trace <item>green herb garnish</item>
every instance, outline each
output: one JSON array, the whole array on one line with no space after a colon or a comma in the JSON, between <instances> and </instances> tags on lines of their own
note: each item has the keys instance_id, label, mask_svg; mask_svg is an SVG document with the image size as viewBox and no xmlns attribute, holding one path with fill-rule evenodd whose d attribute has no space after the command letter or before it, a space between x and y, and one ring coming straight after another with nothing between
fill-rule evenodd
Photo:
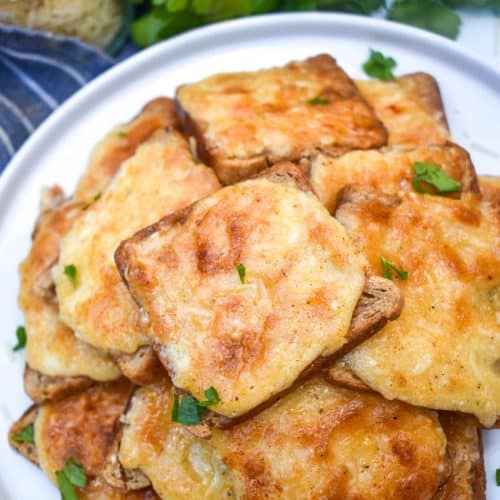
<instances>
[{"instance_id":1,"label":"green herb garnish","mask_svg":"<svg viewBox=\"0 0 500 500\"><path fill-rule=\"evenodd\" d=\"M26 330L24 326L19 326L16 328L16 332L17 344L13 347L13 351L18 351L22 349L26 346L27 335L26 334Z\"/></svg>"},{"instance_id":2,"label":"green herb garnish","mask_svg":"<svg viewBox=\"0 0 500 500\"><path fill-rule=\"evenodd\" d=\"M393 280L393 272L402 280L408 280L408 273L404 271L399 269L393 264L387 260L383 257L380 257L380 261L382 265L383 269L383 275L385 279Z\"/></svg>"},{"instance_id":3,"label":"green herb garnish","mask_svg":"<svg viewBox=\"0 0 500 500\"><path fill-rule=\"evenodd\" d=\"M87 483L87 479L85 471L81 463L74 458L70 458L63 467L63 470L56 471L56 477L58 486L63 500L77 500L78 497L74 487L84 488Z\"/></svg>"},{"instance_id":4,"label":"green herb garnish","mask_svg":"<svg viewBox=\"0 0 500 500\"><path fill-rule=\"evenodd\" d=\"M374 78L381 80L389 80L394 78L393 70L397 64L395 60L391 57L387 57L381 52L370 49L370 56L368 60L362 65L362 67L366 74Z\"/></svg>"},{"instance_id":5,"label":"green herb garnish","mask_svg":"<svg viewBox=\"0 0 500 500\"><path fill-rule=\"evenodd\" d=\"M241 282L243 284L244 282L246 271L244 264L240 263L239 263L237 267L237 271Z\"/></svg>"},{"instance_id":6,"label":"green herb garnish","mask_svg":"<svg viewBox=\"0 0 500 500\"><path fill-rule=\"evenodd\" d=\"M460 17L445 5L454 3L449 0L396 0L392 5L388 12L388 18L392 20L408 24L434 32L450 38L455 38L458 34L461 23ZM473 2L462 2L470 5Z\"/></svg>"},{"instance_id":7,"label":"green herb garnish","mask_svg":"<svg viewBox=\"0 0 500 500\"><path fill-rule=\"evenodd\" d=\"M500 469L496 469L496 485L500 487Z\"/></svg>"},{"instance_id":8,"label":"green herb garnish","mask_svg":"<svg viewBox=\"0 0 500 500\"><path fill-rule=\"evenodd\" d=\"M77 284L77 269L74 264L70 264L64 267L64 274L68 277L73 287L76 288Z\"/></svg>"},{"instance_id":9,"label":"green herb garnish","mask_svg":"<svg viewBox=\"0 0 500 500\"><path fill-rule=\"evenodd\" d=\"M206 399L206 400L198 403L199 406L205 407L214 405L220 402L220 398L218 394L216 389L212 386L208 389L204 391Z\"/></svg>"},{"instance_id":10,"label":"green herb garnish","mask_svg":"<svg viewBox=\"0 0 500 500\"><path fill-rule=\"evenodd\" d=\"M118 131L116 135L117 135L117 136L122 138L127 136L127 132L126 132L122 130Z\"/></svg>"},{"instance_id":11,"label":"green herb garnish","mask_svg":"<svg viewBox=\"0 0 500 500\"><path fill-rule=\"evenodd\" d=\"M206 407L217 404L220 400L219 396L215 388L213 386L205 391L206 400L199 402L192 396L182 396L179 403L179 397L174 394L174 402L171 415L172 421L187 425L196 425L201 423L201 418L206 412Z\"/></svg>"},{"instance_id":12,"label":"green herb garnish","mask_svg":"<svg viewBox=\"0 0 500 500\"><path fill-rule=\"evenodd\" d=\"M450 193L459 191L461 187L461 183L452 178L440 167L434 163L426 162L414 162L414 175L412 184L415 191L420 193L437 194L427 188L424 183L430 184L440 193Z\"/></svg>"},{"instance_id":13,"label":"green herb garnish","mask_svg":"<svg viewBox=\"0 0 500 500\"><path fill-rule=\"evenodd\" d=\"M33 424L28 424L30 425L25 426L20 432L12 437L13 440L17 442L23 442L34 443L34 428Z\"/></svg>"},{"instance_id":14,"label":"green herb garnish","mask_svg":"<svg viewBox=\"0 0 500 500\"><path fill-rule=\"evenodd\" d=\"M317 97L312 98L307 101L308 104L315 105L324 105L329 104L330 101L327 99L323 98L319 96L315 96Z\"/></svg>"},{"instance_id":15,"label":"green herb garnish","mask_svg":"<svg viewBox=\"0 0 500 500\"><path fill-rule=\"evenodd\" d=\"M101 198L102 194L102 193L98 192L93 198L92 201L84 205L82 208L83 211L87 210L93 203Z\"/></svg>"}]
</instances>

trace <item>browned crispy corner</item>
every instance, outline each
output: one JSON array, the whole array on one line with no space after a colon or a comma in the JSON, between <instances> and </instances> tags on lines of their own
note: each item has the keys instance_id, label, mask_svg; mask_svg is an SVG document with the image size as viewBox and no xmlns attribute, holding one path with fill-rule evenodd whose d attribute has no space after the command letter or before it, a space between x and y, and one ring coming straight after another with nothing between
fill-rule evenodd
<instances>
[{"instance_id":1,"label":"browned crispy corner","mask_svg":"<svg viewBox=\"0 0 500 500\"><path fill-rule=\"evenodd\" d=\"M60 400L70 395L84 390L94 384L95 382L88 377L80 376L61 377L57 376L53 377L43 374L31 368L26 363L24 373L24 387L26 392L31 399L37 403L42 404Z\"/></svg>"},{"instance_id":2,"label":"browned crispy corner","mask_svg":"<svg viewBox=\"0 0 500 500\"><path fill-rule=\"evenodd\" d=\"M294 61L283 67L263 70L252 73L241 73L216 75L200 82L179 87L176 96L178 109L186 133L195 138L200 158L212 166L223 184L232 184L282 160L300 161L309 159L320 150L334 154L338 154L354 149L367 149L387 144L387 131L354 83L330 55L322 54L302 61ZM280 147L275 147L266 138L274 133L280 134ZM306 89L295 84L297 79L308 80L311 88ZM264 102L261 97L267 90L269 95ZM316 96L320 104L311 103ZM280 91L273 90L277 85Z\"/></svg>"},{"instance_id":3,"label":"browned crispy corner","mask_svg":"<svg viewBox=\"0 0 500 500\"><path fill-rule=\"evenodd\" d=\"M138 385L148 385L158 378L164 370L154 350L151 346L142 346L136 351L130 354L121 352L112 354L113 360L115 361L123 375L133 382Z\"/></svg>"},{"instance_id":4,"label":"browned crispy corner","mask_svg":"<svg viewBox=\"0 0 500 500\"><path fill-rule=\"evenodd\" d=\"M124 469L121 464L118 456L120 444L122 436L122 424L120 424L120 428L117 432L106 459L102 475L103 478L110 486L130 491L139 490L151 486L150 481L144 473L138 469Z\"/></svg>"},{"instance_id":5,"label":"browned crispy corner","mask_svg":"<svg viewBox=\"0 0 500 500\"><path fill-rule=\"evenodd\" d=\"M105 190L123 162L132 156L140 145L153 135L155 131L169 127L180 128L179 119L175 109L175 105L172 99L164 97L159 97L148 102L136 117L128 123L114 129L101 140L94 148L86 170L78 183L74 197L85 202L91 202L94 197Z\"/></svg>"},{"instance_id":6,"label":"browned crispy corner","mask_svg":"<svg viewBox=\"0 0 500 500\"><path fill-rule=\"evenodd\" d=\"M35 443L32 443L24 441L19 441L13 438L17 435L26 427L30 425L34 425L38 411L38 405L32 405L18 420L13 423L9 431L9 442L12 447L13 448L22 455L36 465L39 464L37 451Z\"/></svg>"},{"instance_id":7,"label":"browned crispy corner","mask_svg":"<svg viewBox=\"0 0 500 500\"><path fill-rule=\"evenodd\" d=\"M482 445L480 432L475 418L470 416L451 412L440 412L439 419L447 438L447 452L450 472L448 480L441 487L432 500L452 500L456 499L471 500L485 500L485 476Z\"/></svg>"},{"instance_id":8,"label":"browned crispy corner","mask_svg":"<svg viewBox=\"0 0 500 500\"><path fill-rule=\"evenodd\" d=\"M444 106L438 84L434 77L427 73L421 72L417 72L399 77L398 82L406 89L416 96L422 106L428 113L434 117L437 122L447 129L449 129Z\"/></svg>"},{"instance_id":9,"label":"browned crispy corner","mask_svg":"<svg viewBox=\"0 0 500 500\"><path fill-rule=\"evenodd\" d=\"M325 379L330 383L354 390L375 392L367 385L353 373L349 365L344 358L341 358L325 369L324 372Z\"/></svg>"}]
</instances>

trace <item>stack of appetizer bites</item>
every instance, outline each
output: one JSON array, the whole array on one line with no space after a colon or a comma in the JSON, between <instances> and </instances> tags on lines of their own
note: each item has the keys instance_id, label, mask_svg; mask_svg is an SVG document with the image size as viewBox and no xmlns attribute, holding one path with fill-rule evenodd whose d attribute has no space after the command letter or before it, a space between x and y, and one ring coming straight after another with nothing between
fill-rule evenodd
<instances>
[{"instance_id":1,"label":"stack of appetizer bites","mask_svg":"<svg viewBox=\"0 0 500 500\"><path fill-rule=\"evenodd\" d=\"M10 443L56 482L64 498L261 499L484 499L485 482L479 429L495 426L500 413L500 185L496 178L477 178L468 153L451 141L437 84L431 76L421 73L380 81L353 82L330 56L322 55L276 68L249 73L221 74L178 88L175 102L164 97L150 102L135 119L114 129L96 148L73 197L67 200L57 187L46 191L29 255L22 265L20 303L26 318L27 348L25 388L36 403L11 427Z\"/></svg>"}]
</instances>

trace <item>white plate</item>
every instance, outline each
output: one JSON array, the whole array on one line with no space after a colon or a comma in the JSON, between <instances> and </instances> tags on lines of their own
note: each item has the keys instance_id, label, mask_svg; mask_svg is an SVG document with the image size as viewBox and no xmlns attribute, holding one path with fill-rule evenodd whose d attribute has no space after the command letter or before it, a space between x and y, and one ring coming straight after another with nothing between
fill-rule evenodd
<instances>
[{"instance_id":1,"label":"white plate","mask_svg":"<svg viewBox=\"0 0 500 500\"><path fill-rule=\"evenodd\" d=\"M351 76L363 78L360 68L371 46L393 56L398 61L397 74L426 70L439 80L454 139L469 150L480 173L500 174L500 134L498 126L500 111L500 73L444 38L394 23L356 16L311 13L265 16L218 24L183 35L144 51L105 73L72 97L41 126L17 154L0 178L0 297L3 335L0 342L0 499L54 500L59 495L42 473L10 449L6 437L9 425L31 403L23 393L21 376L24 358L22 353L12 353L16 325L24 323L16 302L18 287L17 265L28 251L31 231L38 207L40 187L57 182L70 193L86 164L91 147L114 123L129 119L148 100L158 95L172 95L176 86L221 71L248 70L274 65L324 52L332 54ZM494 472L500 465L500 430L484 433L489 499L500 499L500 488L495 487Z\"/></svg>"}]
</instances>

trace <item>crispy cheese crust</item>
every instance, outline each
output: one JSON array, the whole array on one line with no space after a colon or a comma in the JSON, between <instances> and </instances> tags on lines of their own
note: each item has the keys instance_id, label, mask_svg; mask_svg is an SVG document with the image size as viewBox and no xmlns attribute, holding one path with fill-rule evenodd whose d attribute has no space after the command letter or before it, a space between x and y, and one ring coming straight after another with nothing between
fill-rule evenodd
<instances>
[{"instance_id":1,"label":"crispy cheese crust","mask_svg":"<svg viewBox=\"0 0 500 500\"><path fill-rule=\"evenodd\" d=\"M329 55L320 55L300 62L293 62L283 67L267 69L254 72L215 75L196 83L182 86L178 88L176 97L187 131L196 137L200 154L215 170L222 183L231 184L281 160L298 160L310 157L319 150L334 152L378 147L387 143L387 132L350 79ZM307 102L315 98L323 99L319 105Z\"/></svg>"},{"instance_id":2,"label":"crispy cheese crust","mask_svg":"<svg viewBox=\"0 0 500 500\"><path fill-rule=\"evenodd\" d=\"M140 470L145 473L150 480L155 491L165 500L189 499L198 500L218 500L224 498L235 498L233 482L231 475L224 463L214 454L208 441L194 437L183 425L172 422L171 417L173 393L171 384L167 379L139 389L134 393L129 410L123 419L124 423L118 458L122 466L127 469Z\"/></svg>"},{"instance_id":3,"label":"crispy cheese crust","mask_svg":"<svg viewBox=\"0 0 500 500\"><path fill-rule=\"evenodd\" d=\"M480 189L484 199L492 204L497 207L500 207L500 177L490 176L480 176L479 181Z\"/></svg>"},{"instance_id":4,"label":"crispy cheese crust","mask_svg":"<svg viewBox=\"0 0 500 500\"><path fill-rule=\"evenodd\" d=\"M423 145L412 149L399 147L385 148L381 150L361 151L353 151L336 158L326 155L319 155L313 160L310 176L313 188L319 198L331 212L335 209L339 192L346 184L360 184L390 193L396 193L401 190L411 191L415 162L431 162L441 167L453 178L460 181L462 192L479 192L477 177L469 155L464 149L453 143L442 145Z\"/></svg>"},{"instance_id":5,"label":"crispy cheese crust","mask_svg":"<svg viewBox=\"0 0 500 500\"><path fill-rule=\"evenodd\" d=\"M32 246L27 257L20 266L21 283L19 297L19 303L24 314L27 336L26 360L30 368L50 377L70 377L83 376L102 381L118 378L121 374L111 359L91 346L77 339L71 329L60 321L52 276L52 269L57 263L62 239L70 229L76 219L82 215L82 204L78 202L68 201L45 213L38 223ZM27 388L36 401L42 402L41 398L37 397L39 384L27 384Z\"/></svg>"},{"instance_id":6,"label":"crispy cheese crust","mask_svg":"<svg viewBox=\"0 0 500 500\"><path fill-rule=\"evenodd\" d=\"M150 137L155 131L169 127L179 128L179 120L175 110L174 100L162 97L148 102L137 116L128 123L122 124L115 127L97 144L91 154L87 168L79 181L74 195L75 199L88 203L97 195L104 192L124 161L133 156L138 147Z\"/></svg>"},{"instance_id":7,"label":"crispy cheese crust","mask_svg":"<svg viewBox=\"0 0 500 500\"><path fill-rule=\"evenodd\" d=\"M395 398L430 408L459 411L474 414L484 426L492 426L500 412L500 375L498 369L500 354L498 319L500 307L500 214L489 203L400 192L399 196L385 195L379 192L353 187L345 191L336 215L360 249L364 251L372 265L381 270L380 256L408 273L408 280L398 282L405 295L405 307L400 317L345 356L351 371L366 384L389 399Z\"/></svg>"},{"instance_id":8,"label":"crispy cheese crust","mask_svg":"<svg viewBox=\"0 0 500 500\"><path fill-rule=\"evenodd\" d=\"M287 171L292 179L301 178L300 170L291 165L272 169L264 176L224 188L187 209L164 219L124 242L116 252L117 265L132 294L148 315L151 335L160 358L169 372L175 385L203 400L205 390L212 385L216 388L222 401L212 409L228 418L243 415L291 385L312 362L321 357L330 356L351 341L349 327L354 310L365 285L365 264L342 229L312 194L298 189L295 181L285 182ZM239 277L238 268L240 264L245 267L245 277Z\"/></svg>"},{"instance_id":9,"label":"crispy cheese crust","mask_svg":"<svg viewBox=\"0 0 500 500\"><path fill-rule=\"evenodd\" d=\"M226 431L215 430L211 442L215 451L225 462L237 481L239 498L307 499L401 499L429 499L445 478L446 440L436 416L433 412L399 403L386 401L377 395L361 394L331 386L320 378L313 378L261 414Z\"/></svg>"},{"instance_id":10,"label":"crispy cheese crust","mask_svg":"<svg viewBox=\"0 0 500 500\"><path fill-rule=\"evenodd\" d=\"M424 73L409 74L389 81L357 81L356 84L364 97L384 124L388 132L388 145L400 145L417 146L425 144L445 144L450 138L445 112L438 85L431 75Z\"/></svg>"},{"instance_id":11,"label":"crispy cheese crust","mask_svg":"<svg viewBox=\"0 0 500 500\"><path fill-rule=\"evenodd\" d=\"M106 454L114 436L115 428L118 419L125 409L133 389L132 384L124 378L119 381L97 384L81 393L73 395L59 402L40 406L35 423L35 430L34 434L40 466L46 475L55 483L55 471L61 470L68 459L72 457L78 459L84 467L88 478L92 479L100 475Z\"/></svg>"},{"instance_id":12,"label":"crispy cheese crust","mask_svg":"<svg viewBox=\"0 0 500 500\"><path fill-rule=\"evenodd\" d=\"M193 160L186 140L177 131L166 132L162 131L156 133L150 140L139 148L135 155L124 164L112 186L101 198L91 205L82 217L78 219L62 244L60 261L55 271L55 279L61 317L74 330L78 337L103 350L133 353L141 346L147 344L148 340L143 332L140 312L122 281L113 261L113 252L122 239L130 236L139 229L171 212L182 208L196 200L218 189L219 183L211 170ZM65 266L74 264L77 270L77 284L75 288L64 272Z\"/></svg>"}]
</instances>

